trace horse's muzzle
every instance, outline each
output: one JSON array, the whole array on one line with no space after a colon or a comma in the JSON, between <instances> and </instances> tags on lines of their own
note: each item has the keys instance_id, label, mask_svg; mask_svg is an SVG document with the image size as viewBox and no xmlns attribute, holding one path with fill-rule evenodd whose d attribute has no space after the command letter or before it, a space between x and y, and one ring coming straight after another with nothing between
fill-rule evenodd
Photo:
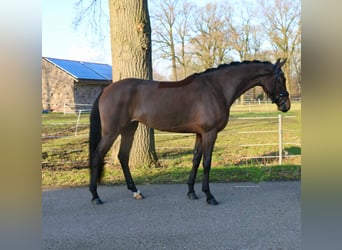
<instances>
[{"instance_id":1,"label":"horse's muzzle","mask_svg":"<svg viewBox=\"0 0 342 250\"><path fill-rule=\"evenodd\" d=\"M291 103L289 98L288 97L286 101L281 103L278 107L278 110L283 112L287 112L290 108L291 107Z\"/></svg>"}]
</instances>

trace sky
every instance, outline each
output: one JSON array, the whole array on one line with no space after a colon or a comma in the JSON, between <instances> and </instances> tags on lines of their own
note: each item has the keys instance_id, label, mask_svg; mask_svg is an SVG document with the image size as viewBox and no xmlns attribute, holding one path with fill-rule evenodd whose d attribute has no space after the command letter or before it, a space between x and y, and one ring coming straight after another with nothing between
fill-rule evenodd
<instances>
[{"instance_id":1,"label":"sky","mask_svg":"<svg viewBox=\"0 0 342 250\"><path fill-rule=\"evenodd\" d=\"M82 25L79 29L75 30L73 23L74 19L77 14L77 10L75 8L75 3L78 0L42 0L42 57L51 57L65 59L84 61L96 62L110 64L111 66L111 53L109 36L106 37L102 44L92 45L93 40L89 31L86 30L86 26ZM201 5L209 1L210 0L195 0L196 4Z\"/></svg>"},{"instance_id":2,"label":"sky","mask_svg":"<svg viewBox=\"0 0 342 250\"><path fill-rule=\"evenodd\" d=\"M77 13L74 5L75 1L67 0L42 0L42 57L53 57L57 58L75 60L97 62L111 64L111 57L110 42L108 37L104 40L103 44L95 46L92 44L92 40L87 31L85 25L82 25L79 29L75 30L73 24L74 18Z\"/></svg>"},{"instance_id":3,"label":"sky","mask_svg":"<svg viewBox=\"0 0 342 250\"><path fill-rule=\"evenodd\" d=\"M103 63L111 65L111 54L109 33L101 43L94 44L95 39L91 36L96 36L86 25L86 21L77 29L74 28L73 22L78 13L75 4L78 0L42 0L42 57L48 57L84 61ZM154 68L158 69L159 72L170 73L169 62L158 60L153 60ZM195 4L200 6L212 1L214 0L192 0ZM230 0L230 2L241 6L241 0ZM105 2L103 3L104 8L108 0L100 0ZM149 5L150 12L153 4ZM219 2L224 0L215 0L214 2ZM247 2L250 0L246 0L243 2Z\"/></svg>"}]
</instances>

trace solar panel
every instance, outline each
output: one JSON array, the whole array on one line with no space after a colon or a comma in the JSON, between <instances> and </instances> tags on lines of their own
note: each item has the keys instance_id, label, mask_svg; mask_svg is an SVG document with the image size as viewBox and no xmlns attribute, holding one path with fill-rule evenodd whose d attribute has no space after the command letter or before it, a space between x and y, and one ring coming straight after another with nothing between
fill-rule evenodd
<instances>
[{"instance_id":1,"label":"solar panel","mask_svg":"<svg viewBox=\"0 0 342 250\"><path fill-rule=\"evenodd\" d=\"M108 80L112 80L112 67L110 65L95 63L83 62L84 66L85 65L96 72L100 75L105 79Z\"/></svg>"},{"instance_id":2,"label":"solar panel","mask_svg":"<svg viewBox=\"0 0 342 250\"><path fill-rule=\"evenodd\" d=\"M74 77L78 79L95 80L111 80L112 78L112 68L110 65L95 63L82 62L69 60L60 59L52 58L45 58L54 64L58 67L72 75Z\"/></svg>"}]
</instances>

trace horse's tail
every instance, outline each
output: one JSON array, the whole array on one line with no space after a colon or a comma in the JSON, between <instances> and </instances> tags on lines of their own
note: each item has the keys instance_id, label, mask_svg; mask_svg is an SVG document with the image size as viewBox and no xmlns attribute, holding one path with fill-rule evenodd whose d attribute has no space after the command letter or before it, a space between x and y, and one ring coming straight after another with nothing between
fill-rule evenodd
<instances>
[{"instance_id":1,"label":"horse's tail","mask_svg":"<svg viewBox=\"0 0 342 250\"><path fill-rule=\"evenodd\" d=\"M98 161L99 161L99 157L96 160L95 155L97 147L101 140L102 135L101 134L101 123L99 109L98 102L102 92L101 93L96 99L93 104L90 116L90 122L89 143L89 165L91 173L93 172L91 170L93 166L93 160ZM98 180L96 181L100 182L103 172L103 162L97 162L98 170Z\"/></svg>"}]
</instances>

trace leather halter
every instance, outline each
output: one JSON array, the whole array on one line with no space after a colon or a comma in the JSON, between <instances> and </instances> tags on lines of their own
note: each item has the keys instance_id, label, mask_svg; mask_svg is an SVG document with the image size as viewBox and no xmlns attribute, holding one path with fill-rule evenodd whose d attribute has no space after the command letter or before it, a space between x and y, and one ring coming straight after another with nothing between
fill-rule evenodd
<instances>
[{"instance_id":1,"label":"leather halter","mask_svg":"<svg viewBox=\"0 0 342 250\"><path fill-rule=\"evenodd\" d=\"M284 98L289 96L289 94L287 90L283 91L281 91L281 88L279 78L283 73L279 68L276 73L276 76L272 93L270 96L272 103L276 103L278 106L282 106L287 100L289 98L284 99L279 105L279 101ZM275 95L276 87L278 87L279 91L279 95Z\"/></svg>"}]
</instances>

